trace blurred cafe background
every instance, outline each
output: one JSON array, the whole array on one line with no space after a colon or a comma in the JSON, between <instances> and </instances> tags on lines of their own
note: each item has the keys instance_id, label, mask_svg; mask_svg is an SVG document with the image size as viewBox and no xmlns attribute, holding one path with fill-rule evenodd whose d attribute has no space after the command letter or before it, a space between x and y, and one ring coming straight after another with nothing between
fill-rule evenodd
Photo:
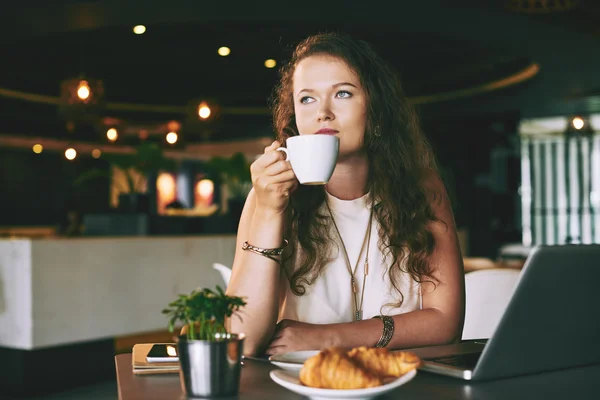
<instances>
[{"instance_id":1,"label":"blurred cafe background","mask_svg":"<svg viewBox=\"0 0 600 400\"><path fill-rule=\"evenodd\" d=\"M39 393L27 383L43 380L46 392L114 377L113 352L130 351L132 344L144 340L169 340L161 310L176 294L200 286L227 285L213 264L232 265L235 233L245 197L251 187L249 165L273 139L269 101L279 69L299 40L318 31L343 31L367 40L400 71L407 93L438 156L452 200L467 272L488 267L520 268L532 245L600 242L600 3L592 0L473 0L455 1L429 0L292 3L265 1L252 2L59 0L4 3L0 18L0 359L18 361L23 369L0 367L1 391L24 394ZM59 355L81 367L83 350L92 361L93 374L72 368L67 379L45 367L43 374L34 369Z\"/></svg>"}]
</instances>

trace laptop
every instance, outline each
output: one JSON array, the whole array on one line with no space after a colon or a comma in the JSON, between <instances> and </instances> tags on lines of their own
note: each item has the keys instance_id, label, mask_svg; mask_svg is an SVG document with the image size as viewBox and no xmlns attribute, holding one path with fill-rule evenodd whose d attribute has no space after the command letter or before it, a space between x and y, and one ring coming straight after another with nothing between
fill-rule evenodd
<instances>
[{"instance_id":1,"label":"laptop","mask_svg":"<svg viewBox=\"0 0 600 400\"><path fill-rule=\"evenodd\" d=\"M600 245L566 245L562 246L536 246L527 259L507 307L489 340L471 340L458 344L425 347L411 350L423 359L423 370L472 381L489 380L600 363Z\"/></svg>"}]
</instances>

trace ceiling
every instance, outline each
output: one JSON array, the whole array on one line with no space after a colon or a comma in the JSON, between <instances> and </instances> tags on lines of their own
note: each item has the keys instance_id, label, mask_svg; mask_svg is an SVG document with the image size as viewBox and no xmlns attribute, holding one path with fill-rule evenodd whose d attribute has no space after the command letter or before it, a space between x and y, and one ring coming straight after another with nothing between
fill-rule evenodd
<instances>
[{"instance_id":1,"label":"ceiling","mask_svg":"<svg viewBox=\"0 0 600 400\"><path fill-rule=\"evenodd\" d=\"M166 9L164 1L135 2L58 0L48 3L24 2L10 6L0 21L0 53L6 61L0 65L0 134L62 138L76 137L84 141L105 141L106 117L122 123L129 144L141 141L138 133L143 130L162 140L169 120L181 121L187 128L185 142L221 141L271 135L268 100L277 78L277 69L265 69L264 60L274 58L281 65L298 41L312 33L326 31L343 31L367 40L401 72L407 93L426 117L509 112L533 115L566 110L570 107L579 112L600 107L593 100L600 92L599 66L600 6L592 1L573 2L573 8L566 11L544 13L506 7L520 2L486 1L445 2L441 0L399 3L397 12L390 7L393 2L360 2L353 7L342 1L319 2L317 8L308 2L296 11L282 11L280 2L215 2L181 1ZM106 105L98 119L67 128L66 121L59 117L56 103L62 80L82 76L103 81ZM190 104L204 99L220 107L220 115L209 124L185 125ZM131 28L140 22L147 26L144 35L134 35ZM228 57L218 56L217 49L222 46L232 48ZM524 72L530 72L526 79L506 81Z\"/></svg>"}]
</instances>

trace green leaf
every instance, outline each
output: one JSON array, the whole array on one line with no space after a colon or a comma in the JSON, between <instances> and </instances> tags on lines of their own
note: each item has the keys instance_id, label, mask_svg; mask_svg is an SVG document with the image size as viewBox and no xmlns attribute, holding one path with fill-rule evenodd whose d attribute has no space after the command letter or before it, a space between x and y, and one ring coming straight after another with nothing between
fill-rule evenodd
<instances>
[{"instance_id":1,"label":"green leaf","mask_svg":"<svg viewBox=\"0 0 600 400\"><path fill-rule=\"evenodd\" d=\"M247 303L242 297L227 296L221 287L217 286L215 291L208 288L197 290L193 290L189 295L179 295L179 298L168 304L170 308L162 311L171 316L169 327L174 326L175 322L179 321L188 326L187 337L191 340L198 338L202 340L211 340L217 332L226 332L224 324L226 318L231 316Z\"/></svg>"},{"instance_id":2,"label":"green leaf","mask_svg":"<svg viewBox=\"0 0 600 400\"><path fill-rule=\"evenodd\" d=\"M129 171L133 169L141 175L146 177L150 174L163 170L173 170L177 164L174 160L164 157L162 148L156 143L144 142L136 148L133 153L104 153L101 157L111 165L120 169L124 172L129 187L126 189L133 193L139 191L133 176ZM110 178L110 172L93 169L81 174L74 182L75 185L81 185L90 180L101 177L106 178Z\"/></svg>"},{"instance_id":3,"label":"green leaf","mask_svg":"<svg viewBox=\"0 0 600 400\"><path fill-rule=\"evenodd\" d=\"M237 152L229 158L215 156L208 161L206 166L209 174L218 176L227 184L232 198L245 198L250 190L252 185L251 180L250 166L242 152Z\"/></svg>"}]
</instances>

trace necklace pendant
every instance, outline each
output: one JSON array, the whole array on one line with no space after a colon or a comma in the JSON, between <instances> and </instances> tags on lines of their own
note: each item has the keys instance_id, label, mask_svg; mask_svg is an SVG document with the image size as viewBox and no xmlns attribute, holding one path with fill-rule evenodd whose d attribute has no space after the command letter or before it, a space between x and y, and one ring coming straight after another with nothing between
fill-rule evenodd
<instances>
[{"instance_id":1,"label":"necklace pendant","mask_svg":"<svg viewBox=\"0 0 600 400\"><path fill-rule=\"evenodd\" d=\"M356 283L354 278L352 278L351 281L352 289L353 293L357 293Z\"/></svg>"},{"instance_id":2,"label":"necklace pendant","mask_svg":"<svg viewBox=\"0 0 600 400\"><path fill-rule=\"evenodd\" d=\"M362 310L357 310L355 313L355 321L359 321L363 319L362 315L362 313L363 315Z\"/></svg>"}]
</instances>

